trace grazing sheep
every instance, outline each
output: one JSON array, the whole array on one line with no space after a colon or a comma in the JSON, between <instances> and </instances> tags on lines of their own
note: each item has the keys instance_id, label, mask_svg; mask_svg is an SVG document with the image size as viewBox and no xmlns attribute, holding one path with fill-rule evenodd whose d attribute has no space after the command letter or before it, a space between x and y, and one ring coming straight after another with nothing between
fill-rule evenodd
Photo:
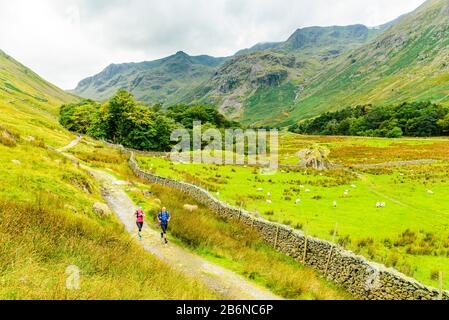
<instances>
[{"instance_id":1,"label":"grazing sheep","mask_svg":"<svg viewBox=\"0 0 449 320\"><path fill-rule=\"evenodd\" d=\"M431 190L428 190L427 193L429 194L433 194L435 193Z\"/></svg>"},{"instance_id":2,"label":"grazing sheep","mask_svg":"<svg viewBox=\"0 0 449 320\"><path fill-rule=\"evenodd\" d=\"M269 204L271 204L273 202L269 199L268 199L265 201Z\"/></svg>"},{"instance_id":3,"label":"grazing sheep","mask_svg":"<svg viewBox=\"0 0 449 320\"><path fill-rule=\"evenodd\" d=\"M345 190L344 192L344 196L348 196L349 194L349 190Z\"/></svg>"},{"instance_id":4,"label":"grazing sheep","mask_svg":"<svg viewBox=\"0 0 449 320\"><path fill-rule=\"evenodd\" d=\"M352 183L351 188L357 188L357 187L354 183L353 185Z\"/></svg>"},{"instance_id":5,"label":"grazing sheep","mask_svg":"<svg viewBox=\"0 0 449 320\"><path fill-rule=\"evenodd\" d=\"M333 207L336 208L337 206L337 201L334 201L333 203Z\"/></svg>"},{"instance_id":6,"label":"grazing sheep","mask_svg":"<svg viewBox=\"0 0 449 320\"><path fill-rule=\"evenodd\" d=\"M198 210L198 206L196 205L192 205L186 204L182 207L187 211L192 212Z\"/></svg>"},{"instance_id":7,"label":"grazing sheep","mask_svg":"<svg viewBox=\"0 0 449 320\"><path fill-rule=\"evenodd\" d=\"M310 193L312 191L310 189L306 189L305 191L306 193Z\"/></svg>"},{"instance_id":8,"label":"grazing sheep","mask_svg":"<svg viewBox=\"0 0 449 320\"><path fill-rule=\"evenodd\" d=\"M262 189L264 188L258 188L257 191L259 191L259 192L264 190Z\"/></svg>"},{"instance_id":9,"label":"grazing sheep","mask_svg":"<svg viewBox=\"0 0 449 320\"><path fill-rule=\"evenodd\" d=\"M301 203L301 199L297 199L295 202L295 204L300 204Z\"/></svg>"},{"instance_id":10,"label":"grazing sheep","mask_svg":"<svg viewBox=\"0 0 449 320\"><path fill-rule=\"evenodd\" d=\"M379 202L376 203L376 208L381 208L381 203Z\"/></svg>"},{"instance_id":11,"label":"grazing sheep","mask_svg":"<svg viewBox=\"0 0 449 320\"><path fill-rule=\"evenodd\" d=\"M267 194L267 197L270 197L271 195L271 193L269 191Z\"/></svg>"},{"instance_id":12,"label":"grazing sheep","mask_svg":"<svg viewBox=\"0 0 449 320\"><path fill-rule=\"evenodd\" d=\"M382 202L381 205L382 208L385 208L386 207L386 203L384 202Z\"/></svg>"}]
</instances>

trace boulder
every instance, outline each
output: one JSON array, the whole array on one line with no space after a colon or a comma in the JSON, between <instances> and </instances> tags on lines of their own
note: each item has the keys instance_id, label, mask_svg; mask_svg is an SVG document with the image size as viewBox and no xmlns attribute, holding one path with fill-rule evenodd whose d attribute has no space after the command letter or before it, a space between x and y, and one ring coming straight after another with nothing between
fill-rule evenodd
<instances>
[{"instance_id":1,"label":"boulder","mask_svg":"<svg viewBox=\"0 0 449 320\"><path fill-rule=\"evenodd\" d=\"M153 197L153 193L152 192L148 190L144 190L143 193L144 196L148 198L149 198Z\"/></svg>"},{"instance_id":2,"label":"boulder","mask_svg":"<svg viewBox=\"0 0 449 320\"><path fill-rule=\"evenodd\" d=\"M97 202L95 202L93 206L93 209L94 213L95 213L101 217L107 217L111 215L112 213L108 205L103 203Z\"/></svg>"}]
</instances>

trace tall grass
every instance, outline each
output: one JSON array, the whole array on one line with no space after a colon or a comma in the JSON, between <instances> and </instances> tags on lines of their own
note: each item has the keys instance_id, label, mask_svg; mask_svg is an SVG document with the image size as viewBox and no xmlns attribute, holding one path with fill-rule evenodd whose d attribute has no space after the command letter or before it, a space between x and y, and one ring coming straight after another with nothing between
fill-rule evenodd
<instances>
[{"instance_id":1,"label":"tall grass","mask_svg":"<svg viewBox=\"0 0 449 320\"><path fill-rule=\"evenodd\" d=\"M77 216L64 211L63 200L57 196L43 193L32 202L16 202L0 197L0 282L0 299L183 299L197 299L216 298L198 282L184 276L144 251L125 234L122 227L115 223L111 223L102 225L84 216ZM68 290L65 285L67 277L66 268L73 265L80 269L80 290Z\"/></svg>"},{"instance_id":2,"label":"tall grass","mask_svg":"<svg viewBox=\"0 0 449 320\"><path fill-rule=\"evenodd\" d=\"M275 293L288 299L351 299L349 295L323 279L313 270L302 266L292 259L275 251L267 246L255 230L233 221L227 221L218 217L206 208L187 196L174 190L156 185L151 185L151 192L171 211L173 218L170 228L171 235L192 250L209 258L267 287ZM160 206L158 201L146 199L135 190L132 194L135 200L153 212L153 216ZM193 212L188 211L183 208L184 204L198 205L199 209Z\"/></svg>"}]
</instances>

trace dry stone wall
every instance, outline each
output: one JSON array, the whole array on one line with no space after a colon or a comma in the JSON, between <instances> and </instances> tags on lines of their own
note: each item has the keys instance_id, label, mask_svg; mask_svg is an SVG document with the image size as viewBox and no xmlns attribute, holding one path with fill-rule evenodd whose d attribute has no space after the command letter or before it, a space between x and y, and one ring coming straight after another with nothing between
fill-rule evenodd
<instances>
[{"instance_id":1,"label":"dry stone wall","mask_svg":"<svg viewBox=\"0 0 449 320\"><path fill-rule=\"evenodd\" d=\"M132 152L128 163L136 175L152 183L161 185L178 190L190 196L224 218L238 220L247 225L258 230L265 242L277 250L320 272L329 279L360 299L379 300L435 300L441 298L449 301L449 292L435 289L424 285L415 280L400 273L395 270L367 260L330 242L310 237L306 237L304 233L284 225L271 222L256 216L249 212L231 206L214 198L209 192L197 186L148 173L140 169Z\"/></svg>"}]
</instances>

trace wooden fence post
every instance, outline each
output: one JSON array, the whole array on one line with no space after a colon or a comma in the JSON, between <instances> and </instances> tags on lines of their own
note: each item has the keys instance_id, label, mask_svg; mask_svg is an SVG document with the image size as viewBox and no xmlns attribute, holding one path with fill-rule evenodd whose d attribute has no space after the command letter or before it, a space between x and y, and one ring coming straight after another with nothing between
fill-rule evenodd
<instances>
[{"instance_id":1,"label":"wooden fence post","mask_svg":"<svg viewBox=\"0 0 449 320\"><path fill-rule=\"evenodd\" d=\"M330 262L332 255L333 250L335 245L335 240L337 233L338 227L338 223L337 223L334 230L331 246L329 254L326 265L325 271L325 275L327 275Z\"/></svg>"},{"instance_id":2,"label":"wooden fence post","mask_svg":"<svg viewBox=\"0 0 449 320\"><path fill-rule=\"evenodd\" d=\"M278 224L276 231L275 241L274 248L276 251L278 240L280 228Z\"/></svg>"},{"instance_id":3,"label":"wooden fence post","mask_svg":"<svg viewBox=\"0 0 449 320\"><path fill-rule=\"evenodd\" d=\"M443 300L443 273L441 270L439 273L439 300Z\"/></svg>"},{"instance_id":4,"label":"wooden fence post","mask_svg":"<svg viewBox=\"0 0 449 320\"><path fill-rule=\"evenodd\" d=\"M308 238L309 226L307 222L306 224L305 240L304 244L303 259L303 264L305 264L306 260L307 248L308 242Z\"/></svg>"}]
</instances>

